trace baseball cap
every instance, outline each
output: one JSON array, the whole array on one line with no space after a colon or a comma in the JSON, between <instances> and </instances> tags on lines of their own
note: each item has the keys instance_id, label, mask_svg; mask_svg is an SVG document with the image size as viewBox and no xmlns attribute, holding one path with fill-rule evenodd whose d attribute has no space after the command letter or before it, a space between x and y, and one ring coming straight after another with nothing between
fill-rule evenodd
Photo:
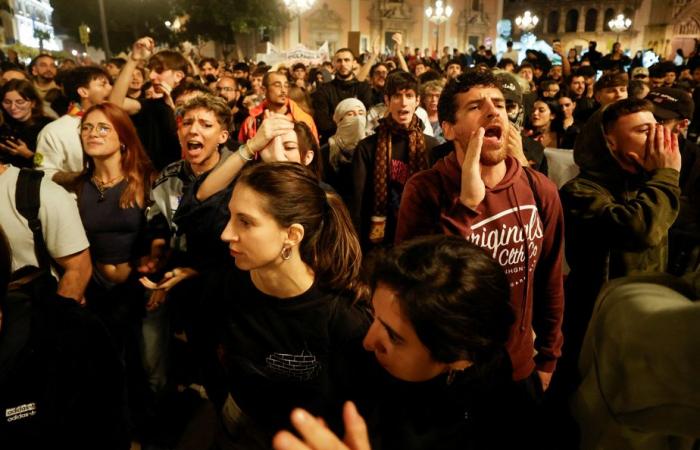
<instances>
[{"instance_id":1,"label":"baseball cap","mask_svg":"<svg viewBox=\"0 0 700 450\"><path fill-rule=\"evenodd\" d=\"M502 92L505 99L513 101L519 104L524 103L522 98L523 94L520 85L514 75L506 72L502 72L495 75L499 88Z\"/></svg>"},{"instance_id":2,"label":"baseball cap","mask_svg":"<svg viewBox=\"0 0 700 450\"><path fill-rule=\"evenodd\" d=\"M691 119L693 115L694 105L692 98L688 93L680 89L660 87L650 91L646 98L654 104L654 116L662 120L673 119Z\"/></svg>"},{"instance_id":3,"label":"baseball cap","mask_svg":"<svg viewBox=\"0 0 700 450\"><path fill-rule=\"evenodd\" d=\"M632 80L638 76L648 77L649 75L649 69L645 67L636 67L632 69L631 76Z\"/></svg>"}]
</instances>

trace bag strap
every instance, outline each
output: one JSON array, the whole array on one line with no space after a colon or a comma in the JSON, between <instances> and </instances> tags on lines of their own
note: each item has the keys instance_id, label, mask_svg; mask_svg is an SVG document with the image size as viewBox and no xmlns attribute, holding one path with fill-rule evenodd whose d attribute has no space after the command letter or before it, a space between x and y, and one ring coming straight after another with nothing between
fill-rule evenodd
<instances>
[{"instance_id":1,"label":"bag strap","mask_svg":"<svg viewBox=\"0 0 700 450\"><path fill-rule=\"evenodd\" d=\"M19 213L28 221L29 227L33 234L34 248L39 268L49 270L52 263L52 259L47 249L42 230L41 222L39 218L40 198L40 192L41 182L44 175L43 171L28 169L21 169L18 178L16 188L15 199L16 207Z\"/></svg>"}]
</instances>

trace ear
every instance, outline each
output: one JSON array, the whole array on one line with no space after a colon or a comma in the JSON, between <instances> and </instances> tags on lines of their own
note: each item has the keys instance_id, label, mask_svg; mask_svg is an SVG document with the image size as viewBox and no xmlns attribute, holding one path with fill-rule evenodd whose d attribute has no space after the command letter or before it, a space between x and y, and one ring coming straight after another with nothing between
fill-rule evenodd
<instances>
[{"instance_id":1,"label":"ear","mask_svg":"<svg viewBox=\"0 0 700 450\"><path fill-rule=\"evenodd\" d=\"M287 235L285 241L285 245L295 246L299 246L304 238L304 228L301 224L295 223L290 226L287 230Z\"/></svg>"},{"instance_id":2,"label":"ear","mask_svg":"<svg viewBox=\"0 0 700 450\"><path fill-rule=\"evenodd\" d=\"M218 143L220 144L224 144L228 139L229 135L229 132L226 130L222 130L219 135Z\"/></svg>"},{"instance_id":3,"label":"ear","mask_svg":"<svg viewBox=\"0 0 700 450\"><path fill-rule=\"evenodd\" d=\"M89 92L87 88L83 87L79 87L77 90L78 94L81 98L81 99L86 98L88 98L88 94Z\"/></svg>"},{"instance_id":4,"label":"ear","mask_svg":"<svg viewBox=\"0 0 700 450\"><path fill-rule=\"evenodd\" d=\"M390 97L386 95L384 95L384 102L386 106L389 106L390 101Z\"/></svg>"},{"instance_id":5,"label":"ear","mask_svg":"<svg viewBox=\"0 0 700 450\"><path fill-rule=\"evenodd\" d=\"M453 125L447 121L442 121L441 125L445 139L451 141L455 139L455 135Z\"/></svg>"},{"instance_id":6,"label":"ear","mask_svg":"<svg viewBox=\"0 0 700 450\"><path fill-rule=\"evenodd\" d=\"M689 123L690 123L689 119L684 119L678 122L677 129L679 133L681 133L688 129Z\"/></svg>"},{"instance_id":7,"label":"ear","mask_svg":"<svg viewBox=\"0 0 700 450\"><path fill-rule=\"evenodd\" d=\"M594 98L596 101L596 102L600 103L600 92L595 92L594 94Z\"/></svg>"},{"instance_id":8,"label":"ear","mask_svg":"<svg viewBox=\"0 0 700 450\"><path fill-rule=\"evenodd\" d=\"M613 135L609 133L604 133L604 138L609 149L613 152L617 150L617 141L614 135Z\"/></svg>"},{"instance_id":9,"label":"ear","mask_svg":"<svg viewBox=\"0 0 700 450\"><path fill-rule=\"evenodd\" d=\"M308 150L305 155L304 157L304 161L302 161L302 163L303 165L307 166L313 161L314 155L315 155L313 150Z\"/></svg>"},{"instance_id":10,"label":"ear","mask_svg":"<svg viewBox=\"0 0 700 450\"><path fill-rule=\"evenodd\" d=\"M173 75L175 78L178 85L185 77L185 73L182 71L177 70L179 71L174 71Z\"/></svg>"}]
</instances>

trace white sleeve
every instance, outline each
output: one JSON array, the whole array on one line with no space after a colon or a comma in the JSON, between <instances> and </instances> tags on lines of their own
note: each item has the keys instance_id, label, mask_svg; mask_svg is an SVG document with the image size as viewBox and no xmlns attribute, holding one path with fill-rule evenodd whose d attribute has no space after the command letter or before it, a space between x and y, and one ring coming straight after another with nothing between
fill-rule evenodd
<instances>
[{"instance_id":1,"label":"white sleeve","mask_svg":"<svg viewBox=\"0 0 700 450\"><path fill-rule=\"evenodd\" d=\"M89 247L89 243L82 223L76 201L65 189L45 177L41 184L39 217L41 221L43 234L49 254L54 258L60 258L77 253Z\"/></svg>"},{"instance_id":2,"label":"white sleeve","mask_svg":"<svg viewBox=\"0 0 700 450\"><path fill-rule=\"evenodd\" d=\"M55 136L45 126L39 134L37 140L37 147L34 159L34 164L37 169L45 171L50 178L55 172L62 171L66 164L65 157L59 149L55 141Z\"/></svg>"}]
</instances>

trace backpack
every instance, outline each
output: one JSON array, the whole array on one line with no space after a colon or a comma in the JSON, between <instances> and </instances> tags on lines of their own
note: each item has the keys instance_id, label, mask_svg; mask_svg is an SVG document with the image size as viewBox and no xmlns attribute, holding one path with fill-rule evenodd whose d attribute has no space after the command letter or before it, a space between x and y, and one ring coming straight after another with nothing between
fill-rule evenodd
<instances>
[{"instance_id":1,"label":"backpack","mask_svg":"<svg viewBox=\"0 0 700 450\"><path fill-rule=\"evenodd\" d=\"M25 266L14 272L11 277L10 290L24 290L31 298L39 292L56 292L57 285L51 273L51 267L62 273L61 267L51 257L46 246L39 217L41 181L44 175L43 171L28 169L21 169L17 181L15 197L15 204L18 211L28 222L29 227L33 235L34 249L39 267Z\"/></svg>"}]
</instances>

